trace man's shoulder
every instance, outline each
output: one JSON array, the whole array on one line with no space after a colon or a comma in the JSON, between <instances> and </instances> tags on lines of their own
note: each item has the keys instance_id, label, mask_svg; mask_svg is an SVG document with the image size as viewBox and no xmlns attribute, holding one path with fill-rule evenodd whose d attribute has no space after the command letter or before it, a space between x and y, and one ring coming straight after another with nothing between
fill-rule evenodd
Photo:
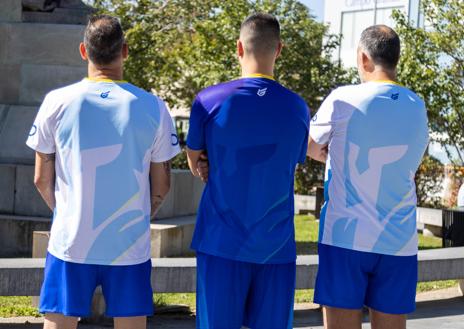
<instances>
[{"instance_id":1,"label":"man's shoulder","mask_svg":"<svg viewBox=\"0 0 464 329\"><path fill-rule=\"evenodd\" d=\"M238 87L242 86L244 83L243 79L237 79L212 85L203 89L197 94L196 99L201 102L204 106L208 106L208 104L214 103L221 100L225 99L236 91Z\"/></svg>"},{"instance_id":2,"label":"man's shoulder","mask_svg":"<svg viewBox=\"0 0 464 329\"><path fill-rule=\"evenodd\" d=\"M58 103L62 102L65 103L71 99L78 97L85 88L85 84L84 80L78 82L62 87L53 90L47 93L45 97L46 100L51 101Z\"/></svg>"}]
</instances>

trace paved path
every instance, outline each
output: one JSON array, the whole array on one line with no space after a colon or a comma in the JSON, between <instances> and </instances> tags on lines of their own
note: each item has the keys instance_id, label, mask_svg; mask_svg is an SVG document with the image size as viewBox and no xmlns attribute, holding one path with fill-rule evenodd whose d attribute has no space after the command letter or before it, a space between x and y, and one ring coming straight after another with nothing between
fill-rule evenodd
<instances>
[{"instance_id":1,"label":"paved path","mask_svg":"<svg viewBox=\"0 0 464 329\"><path fill-rule=\"evenodd\" d=\"M447 296L450 298L435 300L418 301L417 310L409 317L407 329L464 329L464 297L457 297L456 293L442 295L440 298ZM195 329L195 320L194 316L186 314L180 314L174 315L159 315L150 319L148 329ZM294 329L323 329L321 313L318 309L304 305L295 310L295 314ZM0 319L0 329L42 329L42 319L26 319L22 318L4 319ZM111 328L111 325L103 326L80 324L78 329L100 329ZM370 325L367 322L367 315L362 329L369 329ZM27 321L32 321L36 323L24 323ZM423 300L428 298L422 298L418 300Z\"/></svg>"}]
</instances>

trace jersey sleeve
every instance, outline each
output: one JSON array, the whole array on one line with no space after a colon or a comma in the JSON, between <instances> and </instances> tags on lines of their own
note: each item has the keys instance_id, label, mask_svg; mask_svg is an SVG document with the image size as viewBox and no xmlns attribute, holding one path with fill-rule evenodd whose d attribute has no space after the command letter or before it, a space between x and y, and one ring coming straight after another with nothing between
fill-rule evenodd
<instances>
[{"instance_id":1,"label":"jersey sleeve","mask_svg":"<svg viewBox=\"0 0 464 329\"><path fill-rule=\"evenodd\" d=\"M164 102L158 99L158 103L160 111L160 121L159 125L152 148L151 153L151 162L161 163L169 160L176 156L180 151L179 141L174 125L173 121L170 115Z\"/></svg>"},{"instance_id":2,"label":"jersey sleeve","mask_svg":"<svg viewBox=\"0 0 464 329\"><path fill-rule=\"evenodd\" d=\"M310 135L311 139L318 144L323 145L328 144L332 135L334 129L335 123L335 100L334 91L323 101L318 111L314 116L311 121L310 126Z\"/></svg>"},{"instance_id":3,"label":"jersey sleeve","mask_svg":"<svg viewBox=\"0 0 464 329\"><path fill-rule=\"evenodd\" d=\"M310 116L310 112L309 108L305 102L303 110L305 111L304 116L305 131L305 135L301 149L298 162L302 164L306 161L307 149L308 145L309 133L310 128L309 126Z\"/></svg>"},{"instance_id":4,"label":"jersey sleeve","mask_svg":"<svg viewBox=\"0 0 464 329\"><path fill-rule=\"evenodd\" d=\"M190 116L189 129L187 140L187 146L192 150L202 150L206 149L205 136L205 125L207 117L207 111L202 104L198 96L197 96L192 105Z\"/></svg>"},{"instance_id":5,"label":"jersey sleeve","mask_svg":"<svg viewBox=\"0 0 464 329\"><path fill-rule=\"evenodd\" d=\"M56 123L53 115L55 108L54 103L49 95L47 95L39 109L38 113L35 119L30 131L27 140L25 144L34 150L41 153L50 154L55 153L56 148L55 145L55 129Z\"/></svg>"}]
</instances>

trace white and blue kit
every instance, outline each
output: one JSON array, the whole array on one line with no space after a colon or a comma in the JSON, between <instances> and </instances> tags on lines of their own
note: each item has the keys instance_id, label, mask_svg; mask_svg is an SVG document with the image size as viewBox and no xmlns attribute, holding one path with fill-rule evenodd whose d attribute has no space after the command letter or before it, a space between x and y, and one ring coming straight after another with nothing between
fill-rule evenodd
<instances>
[{"instance_id":1,"label":"white and blue kit","mask_svg":"<svg viewBox=\"0 0 464 329\"><path fill-rule=\"evenodd\" d=\"M55 194L56 203L48 249L49 255L46 263L60 262L73 266L77 264L99 266L99 273L104 268L140 266L150 261L150 194L149 175L150 163L168 161L180 151L174 125L164 102L157 97L123 81L85 79L77 83L51 92L45 98L29 134L27 145L38 152L56 155L55 166L56 171ZM137 280L146 281L146 270L143 271L145 276ZM44 287L50 283L46 277ZM44 307L43 311L52 311Z\"/></svg>"},{"instance_id":2,"label":"white and blue kit","mask_svg":"<svg viewBox=\"0 0 464 329\"><path fill-rule=\"evenodd\" d=\"M411 272L403 265L403 276L399 268L397 288L404 282L410 282L408 292L415 288L417 277L417 267L416 190L414 176L428 144L427 114L423 100L410 90L390 81L373 81L367 83L339 88L333 91L325 100L311 122L311 139L322 145L328 144L329 149L325 177L325 203L321 211L319 240L320 246L321 269L318 278L319 284L316 288L316 299L319 303L342 308L361 308L363 303L367 305L375 303L369 301L375 298L339 305L344 298L340 296L329 296L330 285L335 288L336 284L323 284L330 276L324 268L325 261L336 260L331 249L329 258L324 256L331 247L345 249L366 257L376 257L382 254L381 260L389 259L389 267L401 257L411 257ZM411 311L411 302L402 308L403 303L395 303L392 297L391 306L375 305L386 313L406 313ZM379 267L371 269L380 275L382 261L378 261ZM339 265L339 275L348 278ZM340 250L340 257L346 257L346 250ZM358 291L364 291L360 282ZM341 286L351 284L345 281ZM370 271L364 267L365 273Z\"/></svg>"}]
</instances>

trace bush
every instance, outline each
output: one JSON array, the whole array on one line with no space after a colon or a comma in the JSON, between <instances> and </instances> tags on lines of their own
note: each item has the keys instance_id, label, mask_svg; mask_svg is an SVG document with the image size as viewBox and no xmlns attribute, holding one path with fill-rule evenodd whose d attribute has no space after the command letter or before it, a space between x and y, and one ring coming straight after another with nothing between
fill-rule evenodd
<instances>
[{"instance_id":1,"label":"bush","mask_svg":"<svg viewBox=\"0 0 464 329\"><path fill-rule=\"evenodd\" d=\"M189 169L187 160L187 156L186 152L185 147L182 147L181 153L178 154L172 161L172 168L175 169L184 169L188 170Z\"/></svg>"},{"instance_id":2,"label":"bush","mask_svg":"<svg viewBox=\"0 0 464 329\"><path fill-rule=\"evenodd\" d=\"M444 175L444 166L439 160L427 154L420 165L415 177L418 205L422 207L437 208L443 208L442 198Z\"/></svg>"},{"instance_id":3,"label":"bush","mask_svg":"<svg viewBox=\"0 0 464 329\"><path fill-rule=\"evenodd\" d=\"M307 195L314 194L314 188L318 186L323 186L324 176L324 164L314 160L307 158L307 161L303 164L298 165L295 174L295 193L298 194Z\"/></svg>"}]
</instances>

